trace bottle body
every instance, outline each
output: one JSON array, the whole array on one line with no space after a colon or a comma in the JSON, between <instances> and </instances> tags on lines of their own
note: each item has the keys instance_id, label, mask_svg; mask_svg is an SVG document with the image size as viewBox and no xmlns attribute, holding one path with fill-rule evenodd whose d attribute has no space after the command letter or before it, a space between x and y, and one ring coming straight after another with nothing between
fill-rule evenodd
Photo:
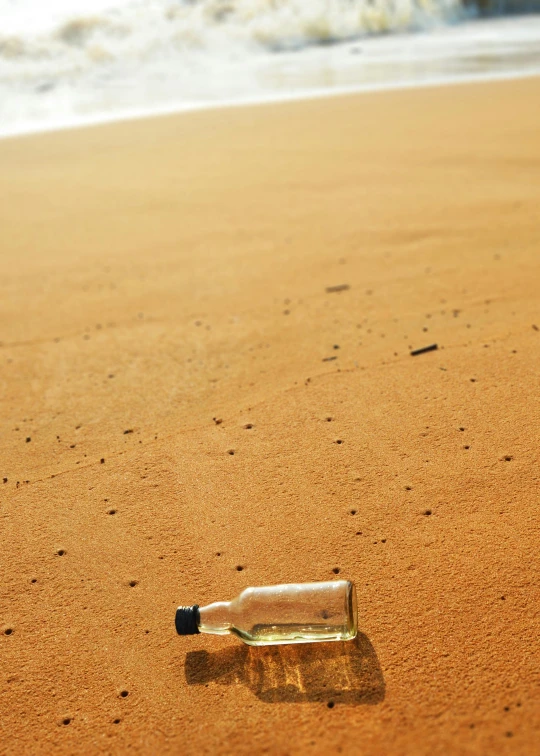
<instances>
[{"instance_id":1,"label":"bottle body","mask_svg":"<svg viewBox=\"0 0 540 756\"><path fill-rule=\"evenodd\" d=\"M249 645L274 645L278 644L352 640L357 635L357 610L355 586L349 581L335 581L301 584L286 584L274 586L247 588L236 598L229 602L218 602L197 609L197 632L225 635L233 634Z\"/></svg>"}]
</instances>

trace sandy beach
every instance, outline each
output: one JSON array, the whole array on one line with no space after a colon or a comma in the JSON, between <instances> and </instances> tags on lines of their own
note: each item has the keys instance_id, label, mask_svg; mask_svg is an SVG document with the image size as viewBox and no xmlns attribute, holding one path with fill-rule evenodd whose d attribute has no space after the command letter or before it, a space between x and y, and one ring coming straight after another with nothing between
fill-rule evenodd
<instances>
[{"instance_id":1,"label":"sandy beach","mask_svg":"<svg viewBox=\"0 0 540 756\"><path fill-rule=\"evenodd\" d=\"M540 738L539 633L540 227L540 77L197 112L0 141L1 294L0 299L0 506L3 545L0 560L0 754L31 754L533 754ZM175 606L232 598L246 586L335 579L338 574L357 585L360 634L356 642L250 649L233 638L175 635ZM439 349L413 357L409 351L435 343Z\"/></svg>"}]
</instances>

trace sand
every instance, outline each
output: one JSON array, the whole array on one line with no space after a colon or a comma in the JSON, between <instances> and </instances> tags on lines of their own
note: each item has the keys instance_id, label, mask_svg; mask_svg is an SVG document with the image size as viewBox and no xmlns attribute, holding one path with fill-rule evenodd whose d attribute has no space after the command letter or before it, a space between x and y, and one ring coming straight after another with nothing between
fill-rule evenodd
<instances>
[{"instance_id":1,"label":"sand","mask_svg":"<svg viewBox=\"0 0 540 756\"><path fill-rule=\"evenodd\" d=\"M0 303L0 483L2 546L0 561L0 752L12 754L140 753L151 754L533 754L540 738L538 458L540 374L539 79L389 92L187 114L0 141L1 298ZM357 642L250 650L234 638L175 636L175 606L231 598L246 586L337 578L356 581L361 632ZM409 350L434 343L439 350L412 357Z\"/></svg>"}]
</instances>

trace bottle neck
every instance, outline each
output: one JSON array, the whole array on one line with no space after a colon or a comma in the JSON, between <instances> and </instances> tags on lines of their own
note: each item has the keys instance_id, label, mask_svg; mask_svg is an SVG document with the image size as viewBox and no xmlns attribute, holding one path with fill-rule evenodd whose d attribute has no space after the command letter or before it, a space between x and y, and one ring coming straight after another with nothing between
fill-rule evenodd
<instances>
[{"instance_id":1,"label":"bottle neck","mask_svg":"<svg viewBox=\"0 0 540 756\"><path fill-rule=\"evenodd\" d=\"M199 632L220 635L225 635L230 633L232 625L231 616L231 602L215 602L204 607L199 607Z\"/></svg>"}]
</instances>

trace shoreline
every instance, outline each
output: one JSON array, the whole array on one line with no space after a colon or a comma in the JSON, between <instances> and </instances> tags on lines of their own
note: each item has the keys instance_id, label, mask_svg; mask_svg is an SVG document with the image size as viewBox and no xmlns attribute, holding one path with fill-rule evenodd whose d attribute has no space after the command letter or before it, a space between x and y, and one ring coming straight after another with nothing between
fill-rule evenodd
<instances>
[{"instance_id":1,"label":"shoreline","mask_svg":"<svg viewBox=\"0 0 540 756\"><path fill-rule=\"evenodd\" d=\"M88 118L78 118L41 127L20 129L15 131L0 132L0 142L19 138L37 136L66 131L80 130L113 124L123 124L203 111L244 108L286 103L305 102L358 95L366 93L386 92L437 87L448 87L487 82L508 81L540 77L540 68L535 68L528 71L517 69L512 71L445 76L400 82L395 80L380 84L368 84L348 87L324 88L312 90L298 90L294 92L228 100L192 102L184 105L166 106L150 110L142 109L134 109L115 114L95 116Z\"/></svg>"}]
</instances>

